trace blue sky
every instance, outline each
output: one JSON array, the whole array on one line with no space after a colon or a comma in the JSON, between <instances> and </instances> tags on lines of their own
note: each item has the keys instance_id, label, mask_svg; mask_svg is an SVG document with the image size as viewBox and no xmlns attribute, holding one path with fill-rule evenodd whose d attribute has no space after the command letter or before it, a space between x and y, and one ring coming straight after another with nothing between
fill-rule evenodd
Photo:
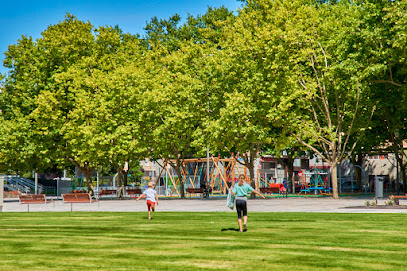
<instances>
[{"instance_id":1,"label":"blue sky","mask_svg":"<svg viewBox=\"0 0 407 271\"><path fill-rule=\"evenodd\" d=\"M155 16L161 19L165 19L176 13L180 14L184 20L188 13L193 15L204 14L208 6L215 7L225 6L231 10L236 10L241 6L241 2L234 0L183 0L173 1L169 0L163 1L149 0L139 1L103 0L95 1L77 0L65 1L57 0L43 1L39 0L35 1L24 1L9 0L7 1L2 1L0 12L0 73L6 73L7 69L3 67L4 53L9 45L16 44L19 38L23 35L31 36L35 39L39 38L42 32L50 25L56 24L64 19L66 12L74 15L79 19L83 21L90 21L94 26L107 25L111 26L118 25L124 32L144 34L143 28L150 19Z\"/></svg>"}]
</instances>

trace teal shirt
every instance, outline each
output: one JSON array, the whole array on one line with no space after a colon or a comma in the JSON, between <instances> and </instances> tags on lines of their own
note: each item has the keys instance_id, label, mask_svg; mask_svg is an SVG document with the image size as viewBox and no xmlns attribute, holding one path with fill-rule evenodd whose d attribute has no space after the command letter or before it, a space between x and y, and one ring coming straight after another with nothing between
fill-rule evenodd
<instances>
[{"instance_id":1,"label":"teal shirt","mask_svg":"<svg viewBox=\"0 0 407 271\"><path fill-rule=\"evenodd\" d=\"M246 183L245 183L241 186L237 183L236 183L232 191L232 192L236 194L235 196L239 197L243 197L247 196L248 192L250 191L250 192L254 191L254 188L253 188L249 185Z\"/></svg>"}]
</instances>

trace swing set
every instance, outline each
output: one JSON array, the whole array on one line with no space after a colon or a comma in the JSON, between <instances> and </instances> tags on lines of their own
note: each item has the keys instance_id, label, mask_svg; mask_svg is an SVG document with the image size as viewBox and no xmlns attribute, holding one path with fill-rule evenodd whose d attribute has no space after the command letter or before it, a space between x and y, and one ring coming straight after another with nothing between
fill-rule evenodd
<instances>
[{"instance_id":1,"label":"swing set","mask_svg":"<svg viewBox=\"0 0 407 271\"><path fill-rule=\"evenodd\" d=\"M312 193L312 191L315 195L319 194L317 193L326 195L330 193L332 191L331 190L328 186L328 174L325 172L319 169L314 169L313 172L308 172L303 175L304 179L302 181L301 188L299 194L303 193L307 194L308 193ZM307 177L309 177L309 181L307 181Z\"/></svg>"},{"instance_id":2,"label":"swing set","mask_svg":"<svg viewBox=\"0 0 407 271\"><path fill-rule=\"evenodd\" d=\"M220 158L211 156L209 159L209 183L207 179L207 158L202 158L184 159L181 168L181 176L174 176L173 172L169 168L170 162L175 164L175 160L165 160L157 178L158 181L165 171L172 185L172 189L169 196L180 196L180 192L178 188L181 179L184 180L184 188L200 188L202 184L207 185L212 194L224 195L228 194L229 190L232 186L232 182L237 181L236 175L242 174L240 168L235 164L237 164L236 158ZM246 169L243 174L247 177ZM156 182L154 187L157 187L158 182Z\"/></svg>"},{"instance_id":3,"label":"swing set","mask_svg":"<svg viewBox=\"0 0 407 271\"><path fill-rule=\"evenodd\" d=\"M268 179L267 179L266 175L258 170L258 184L255 184L259 186L257 187L269 187L270 184L274 184L275 183L275 179L273 182L272 178Z\"/></svg>"}]
</instances>

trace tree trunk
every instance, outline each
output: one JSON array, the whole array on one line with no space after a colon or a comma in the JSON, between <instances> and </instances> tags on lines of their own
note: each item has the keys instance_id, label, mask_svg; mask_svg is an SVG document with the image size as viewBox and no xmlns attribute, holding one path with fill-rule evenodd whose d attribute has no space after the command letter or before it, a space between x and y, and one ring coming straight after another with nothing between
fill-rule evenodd
<instances>
[{"instance_id":1,"label":"tree trunk","mask_svg":"<svg viewBox=\"0 0 407 271\"><path fill-rule=\"evenodd\" d=\"M93 197L94 193L94 188L92 180L92 170L94 169L87 169L82 173L84 173L86 180L89 194L90 193Z\"/></svg>"},{"instance_id":2,"label":"tree trunk","mask_svg":"<svg viewBox=\"0 0 407 271\"><path fill-rule=\"evenodd\" d=\"M350 158L351 161L354 166L355 171L355 175L357 183L357 186L362 186L362 171L363 155L359 152Z\"/></svg>"},{"instance_id":3,"label":"tree trunk","mask_svg":"<svg viewBox=\"0 0 407 271\"><path fill-rule=\"evenodd\" d=\"M181 166L177 164L174 168L174 165L173 167L177 174L180 182L180 194L182 199L186 198L185 197L184 186L184 181L182 177L181 168Z\"/></svg>"},{"instance_id":4,"label":"tree trunk","mask_svg":"<svg viewBox=\"0 0 407 271\"><path fill-rule=\"evenodd\" d=\"M251 162L248 166L250 177L250 186L254 188L256 188L255 177L254 166ZM256 194L252 193L251 194L250 198L253 199L256 197Z\"/></svg>"},{"instance_id":5,"label":"tree trunk","mask_svg":"<svg viewBox=\"0 0 407 271\"><path fill-rule=\"evenodd\" d=\"M334 199L338 199L339 198L338 193L337 173L337 164L338 163L334 162L330 164L331 168L331 179L332 187L333 197Z\"/></svg>"},{"instance_id":6,"label":"tree trunk","mask_svg":"<svg viewBox=\"0 0 407 271\"><path fill-rule=\"evenodd\" d=\"M358 186L362 186L362 173L361 168L357 167L353 167L355 168L355 172L356 184ZM360 165L359 165L355 163L355 165L362 166Z\"/></svg>"},{"instance_id":7,"label":"tree trunk","mask_svg":"<svg viewBox=\"0 0 407 271\"><path fill-rule=\"evenodd\" d=\"M406 169L406 164L403 164L403 161L401 161L400 166L400 174L402 178L403 184L403 188L405 195L407 192L407 186Z\"/></svg>"},{"instance_id":8,"label":"tree trunk","mask_svg":"<svg viewBox=\"0 0 407 271\"><path fill-rule=\"evenodd\" d=\"M255 188L255 177L254 164L253 145L252 143L249 156L247 153L243 154L244 165L249 171L250 180L249 184L254 188ZM255 198L255 194L253 193L252 192L250 198Z\"/></svg>"},{"instance_id":9,"label":"tree trunk","mask_svg":"<svg viewBox=\"0 0 407 271\"><path fill-rule=\"evenodd\" d=\"M76 162L74 158L66 156L68 157L64 157L69 161L81 171L84 175L86 179L89 193L93 196L94 194L94 188L92 180L92 172L94 169L94 167L89 167L90 163L89 162L85 162L83 165L83 166L77 162Z\"/></svg>"},{"instance_id":10,"label":"tree trunk","mask_svg":"<svg viewBox=\"0 0 407 271\"><path fill-rule=\"evenodd\" d=\"M183 166L182 164L182 160L180 157L179 152L176 156L176 163L170 163L170 164L175 171L177 173L180 184L180 195L183 200L185 197L184 185L184 181L182 177L181 167Z\"/></svg>"},{"instance_id":11,"label":"tree trunk","mask_svg":"<svg viewBox=\"0 0 407 271\"><path fill-rule=\"evenodd\" d=\"M287 161L287 166L288 176L287 189L291 189L289 188L292 187L293 180L294 166L294 158L292 156L288 156Z\"/></svg>"},{"instance_id":12,"label":"tree trunk","mask_svg":"<svg viewBox=\"0 0 407 271\"><path fill-rule=\"evenodd\" d=\"M117 180L116 184L119 188L122 184L122 172L119 168L115 168L117 169Z\"/></svg>"},{"instance_id":13,"label":"tree trunk","mask_svg":"<svg viewBox=\"0 0 407 271\"><path fill-rule=\"evenodd\" d=\"M120 188L119 189L118 195L120 199L123 199L124 197L124 193L122 185L123 181L122 183L123 169L119 166L121 165L116 165L118 166L115 166L117 173L117 175L116 186Z\"/></svg>"},{"instance_id":14,"label":"tree trunk","mask_svg":"<svg viewBox=\"0 0 407 271\"><path fill-rule=\"evenodd\" d=\"M256 187L255 178L255 172L253 163L250 163L248 166L250 178L250 185L254 188Z\"/></svg>"},{"instance_id":15,"label":"tree trunk","mask_svg":"<svg viewBox=\"0 0 407 271\"><path fill-rule=\"evenodd\" d=\"M123 182L124 186L127 186L128 184L128 179L127 172L129 171L123 171Z\"/></svg>"}]
</instances>

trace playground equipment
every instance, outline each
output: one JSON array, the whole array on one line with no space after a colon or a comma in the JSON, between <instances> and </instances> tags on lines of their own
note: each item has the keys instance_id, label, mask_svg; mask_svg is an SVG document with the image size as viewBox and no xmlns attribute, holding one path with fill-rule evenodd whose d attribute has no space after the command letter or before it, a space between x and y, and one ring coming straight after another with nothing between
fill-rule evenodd
<instances>
[{"instance_id":1,"label":"playground equipment","mask_svg":"<svg viewBox=\"0 0 407 271\"><path fill-rule=\"evenodd\" d=\"M165 160L158 175L157 180L158 180L162 177L164 172L166 173L172 186L169 196L180 196L180 192L178 188L181 178L184 182L184 188L200 188L202 184L207 186L209 191L213 194L226 195L231 187L233 181L237 180L236 175L240 174L244 174L247 176L246 170L241 171L241 170L237 165L237 160L234 158L220 158L211 156L209 159L209 167L210 171L209 174L209 181L206 180L207 172L206 166L207 158L202 158L184 159L181 168L181 176L175 176L169 165L175 163L175 160ZM157 186L158 182L155 182L155 187Z\"/></svg>"},{"instance_id":2,"label":"playground equipment","mask_svg":"<svg viewBox=\"0 0 407 271\"><path fill-rule=\"evenodd\" d=\"M272 184L276 183L276 180L272 177L268 179L265 174L264 174L258 170L258 184L255 184L260 188L265 187L269 187L271 183Z\"/></svg>"},{"instance_id":3,"label":"playground equipment","mask_svg":"<svg viewBox=\"0 0 407 271\"><path fill-rule=\"evenodd\" d=\"M328 173L323 171L323 170L316 168L309 172L305 172L302 177L303 177L301 181L301 188L299 194L303 193L307 194L308 193L314 193L315 195L320 194L328 194L331 192L331 188L328 187Z\"/></svg>"}]
</instances>

